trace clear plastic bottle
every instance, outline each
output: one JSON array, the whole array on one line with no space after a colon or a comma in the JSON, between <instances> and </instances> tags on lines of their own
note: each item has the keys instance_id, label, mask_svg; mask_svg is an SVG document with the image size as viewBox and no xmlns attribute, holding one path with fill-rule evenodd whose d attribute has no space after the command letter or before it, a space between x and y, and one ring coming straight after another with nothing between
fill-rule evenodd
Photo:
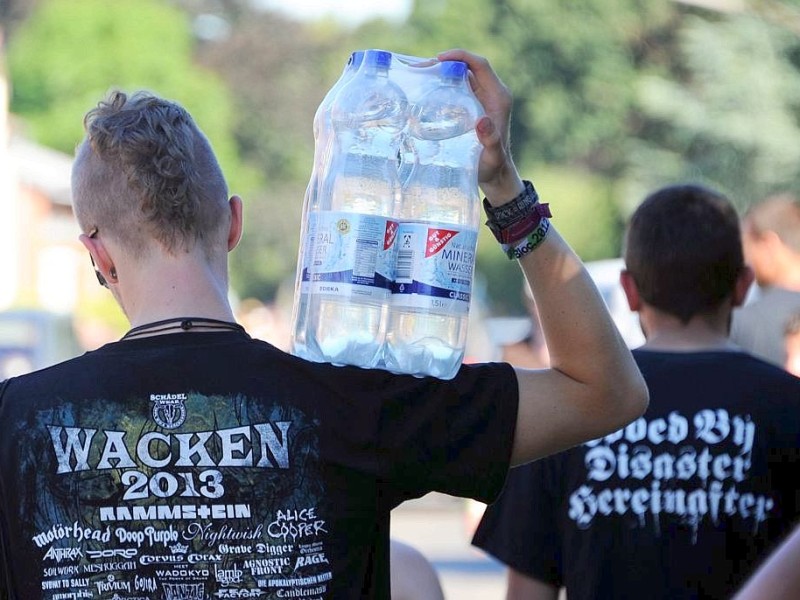
<instances>
[{"instance_id":1,"label":"clear plastic bottle","mask_svg":"<svg viewBox=\"0 0 800 600\"><path fill-rule=\"evenodd\" d=\"M334 138L330 167L321 181L319 192L319 210L309 215L314 234L313 253L310 259L310 293L307 334L307 351L312 360L365 367L380 367L394 262L394 241L398 223L391 218L401 197L397 163L401 136L407 120L407 99L401 88L389 78L392 54L379 50L366 50L361 68L338 93L331 107L331 121Z\"/></svg>"},{"instance_id":2,"label":"clear plastic bottle","mask_svg":"<svg viewBox=\"0 0 800 600\"><path fill-rule=\"evenodd\" d=\"M466 63L451 61L441 63L439 84L424 94L412 109L409 124L409 132L417 157L416 163L403 188L397 236L397 256L384 358L387 369L397 372L450 379L454 376L464 358L471 291L480 214L477 168L481 147L474 130L475 123L482 114L482 108L469 87Z\"/></svg>"},{"instance_id":3,"label":"clear plastic bottle","mask_svg":"<svg viewBox=\"0 0 800 600\"><path fill-rule=\"evenodd\" d=\"M297 356L308 358L307 339L308 309L310 294L310 258L313 252L314 231L309 227L309 214L317 211L319 207L319 192L320 178L326 173L330 161L333 141L331 119L331 106L337 94L359 69L364 55L364 51L353 51L350 56L340 77L327 93L318 107L313 120L313 133L315 146L314 161L311 174L304 198L301 220L300 241L296 274L290 345L291 352Z\"/></svg>"}]
</instances>

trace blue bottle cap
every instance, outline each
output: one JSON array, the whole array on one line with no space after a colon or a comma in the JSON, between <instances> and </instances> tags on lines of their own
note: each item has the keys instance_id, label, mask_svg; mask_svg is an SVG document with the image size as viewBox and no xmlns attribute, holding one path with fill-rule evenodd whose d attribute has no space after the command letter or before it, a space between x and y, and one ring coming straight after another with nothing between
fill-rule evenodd
<instances>
[{"instance_id":1,"label":"blue bottle cap","mask_svg":"<svg viewBox=\"0 0 800 600\"><path fill-rule=\"evenodd\" d=\"M349 64L351 68L358 68L361 64L363 60L365 52L361 50L359 50L351 53Z\"/></svg>"},{"instance_id":2,"label":"blue bottle cap","mask_svg":"<svg viewBox=\"0 0 800 600\"><path fill-rule=\"evenodd\" d=\"M392 54L389 52L381 50L367 50L365 56L367 65L383 68L389 68L392 60Z\"/></svg>"},{"instance_id":3,"label":"blue bottle cap","mask_svg":"<svg viewBox=\"0 0 800 600\"><path fill-rule=\"evenodd\" d=\"M440 73L442 78L451 79L462 79L467 72L467 64L461 61L441 61Z\"/></svg>"}]
</instances>

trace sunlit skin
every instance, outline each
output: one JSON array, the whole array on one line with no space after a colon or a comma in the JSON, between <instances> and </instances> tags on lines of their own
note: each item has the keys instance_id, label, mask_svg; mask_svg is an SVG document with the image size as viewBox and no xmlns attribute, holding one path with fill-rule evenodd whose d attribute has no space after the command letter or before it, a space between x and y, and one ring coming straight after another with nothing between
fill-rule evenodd
<instances>
[{"instance_id":1,"label":"sunlit skin","mask_svg":"<svg viewBox=\"0 0 800 600\"><path fill-rule=\"evenodd\" d=\"M787 355L786 370L800 378L800 331L786 335L785 344Z\"/></svg>"}]
</instances>

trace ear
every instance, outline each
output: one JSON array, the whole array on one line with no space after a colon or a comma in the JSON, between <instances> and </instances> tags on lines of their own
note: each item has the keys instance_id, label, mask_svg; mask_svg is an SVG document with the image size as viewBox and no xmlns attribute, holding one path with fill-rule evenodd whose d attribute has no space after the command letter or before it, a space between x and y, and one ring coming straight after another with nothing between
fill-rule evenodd
<instances>
[{"instance_id":1,"label":"ear","mask_svg":"<svg viewBox=\"0 0 800 600\"><path fill-rule=\"evenodd\" d=\"M620 282L626 297L630 311L637 312L641 310L641 300L637 286L632 275L626 270L622 270L620 274Z\"/></svg>"},{"instance_id":2,"label":"ear","mask_svg":"<svg viewBox=\"0 0 800 600\"><path fill-rule=\"evenodd\" d=\"M759 236L758 240L765 248L771 251L784 245L780 237L776 232L771 230L761 232Z\"/></svg>"},{"instance_id":3,"label":"ear","mask_svg":"<svg viewBox=\"0 0 800 600\"><path fill-rule=\"evenodd\" d=\"M86 234L80 234L79 239L84 246L89 252L95 267L103 276L108 284L115 284L119 281L113 259L110 256L101 238L95 237L90 237Z\"/></svg>"},{"instance_id":4,"label":"ear","mask_svg":"<svg viewBox=\"0 0 800 600\"><path fill-rule=\"evenodd\" d=\"M742 305L746 299L749 290L754 280L754 271L750 266L745 265L739 274L735 283L732 298L732 303L735 308Z\"/></svg>"},{"instance_id":5,"label":"ear","mask_svg":"<svg viewBox=\"0 0 800 600\"><path fill-rule=\"evenodd\" d=\"M243 206L241 198L235 195L229 199L229 207L231 214L230 230L228 236L228 252L232 251L238 244L241 238L243 229Z\"/></svg>"}]
</instances>

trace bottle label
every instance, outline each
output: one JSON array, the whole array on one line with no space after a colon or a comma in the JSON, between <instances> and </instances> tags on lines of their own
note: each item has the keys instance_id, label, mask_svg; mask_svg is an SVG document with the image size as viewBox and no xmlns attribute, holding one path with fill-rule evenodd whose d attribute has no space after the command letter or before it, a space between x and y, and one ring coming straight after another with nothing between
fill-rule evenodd
<instances>
[{"instance_id":1,"label":"bottle label","mask_svg":"<svg viewBox=\"0 0 800 600\"><path fill-rule=\"evenodd\" d=\"M356 296L382 301L389 298L394 268L395 241L398 227L398 223L385 217L347 212L327 211L309 214L308 237L310 258L308 267L304 269L303 278L310 282L310 293L344 297Z\"/></svg>"},{"instance_id":2,"label":"bottle label","mask_svg":"<svg viewBox=\"0 0 800 600\"><path fill-rule=\"evenodd\" d=\"M308 212L306 218L304 243L302 244L299 258L301 270L300 279L300 294L308 294L310 291L310 272L316 232L317 212Z\"/></svg>"},{"instance_id":3,"label":"bottle label","mask_svg":"<svg viewBox=\"0 0 800 600\"><path fill-rule=\"evenodd\" d=\"M467 315L469 308L478 232L470 229L464 229L451 224L417 223L402 223L398 226L395 278L392 288L392 308L410 308L462 315Z\"/></svg>"}]
</instances>

